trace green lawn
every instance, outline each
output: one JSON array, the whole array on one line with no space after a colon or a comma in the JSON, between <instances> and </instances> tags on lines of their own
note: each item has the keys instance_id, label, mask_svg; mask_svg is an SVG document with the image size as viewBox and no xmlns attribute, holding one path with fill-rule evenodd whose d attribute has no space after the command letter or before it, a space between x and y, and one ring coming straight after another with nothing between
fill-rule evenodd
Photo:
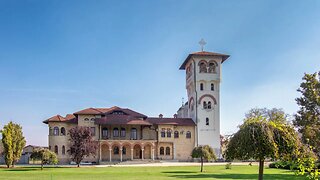
<instances>
[{"instance_id":1,"label":"green lawn","mask_svg":"<svg viewBox=\"0 0 320 180\"><path fill-rule=\"evenodd\" d=\"M258 166L232 166L232 169L227 169L223 166L205 166L204 169L206 171L200 174L198 166L189 166L185 167L114 167L96 168L92 167L88 168L69 168L65 167L55 168L45 168L42 172L39 168L31 167L17 167L13 169L0 168L0 179L4 179L8 180L15 179L37 179L51 179L55 180L59 179L63 180L74 179L78 180L109 179L148 179L156 180L161 179L197 179L201 178L208 179L257 179ZM293 172L285 170L266 168L264 178L273 180L278 179L303 179L305 178L295 176Z\"/></svg>"}]
</instances>

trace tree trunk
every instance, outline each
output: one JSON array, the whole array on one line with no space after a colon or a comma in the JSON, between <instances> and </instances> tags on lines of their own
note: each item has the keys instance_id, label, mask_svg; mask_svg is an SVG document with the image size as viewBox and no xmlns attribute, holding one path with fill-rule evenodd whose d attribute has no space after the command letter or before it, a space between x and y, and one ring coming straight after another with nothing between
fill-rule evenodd
<instances>
[{"instance_id":1,"label":"tree trunk","mask_svg":"<svg viewBox=\"0 0 320 180\"><path fill-rule=\"evenodd\" d=\"M264 159L260 159L259 162L259 180L263 180L263 176L264 166Z\"/></svg>"},{"instance_id":2,"label":"tree trunk","mask_svg":"<svg viewBox=\"0 0 320 180\"><path fill-rule=\"evenodd\" d=\"M80 163L79 164L78 162L77 167L80 167Z\"/></svg>"},{"instance_id":3,"label":"tree trunk","mask_svg":"<svg viewBox=\"0 0 320 180\"><path fill-rule=\"evenodd\" d=\"M201 172L203 172L203 158L201 156Z\"/></svg>"},{"instance_id":4,"label":"tree trunk","mask_svg":"<svg viewBox=\"0 0 320 180\"><path fill-rule=\"evenodd\" d=\"M41 163L41 170L43 170L43 163Z\"/></svg>"}]
</instances>

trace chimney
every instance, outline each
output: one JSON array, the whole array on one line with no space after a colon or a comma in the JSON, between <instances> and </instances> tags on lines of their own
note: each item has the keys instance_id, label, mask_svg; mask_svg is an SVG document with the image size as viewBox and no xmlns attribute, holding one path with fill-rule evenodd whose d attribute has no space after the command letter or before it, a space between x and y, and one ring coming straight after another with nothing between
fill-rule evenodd
<instances>
[{"instance_id":1,"label":"chimney","mask_svg":"<svg viewBox=\"0 0 320 180\"><path fill-rule=\"evenodd\" d=\"M176 118L177 118L177 114L174 114L173 117Z\"/></svg>"},{"instance_id":2,"label":"chimney","mask_svg":"<svg viewBox=\"0 0 320 180\"><path fill-rule=\"evenodd\" d=\"M161 114L159 114L159 118L163 118L163 115Z\"/></svg>"}]
</instances>

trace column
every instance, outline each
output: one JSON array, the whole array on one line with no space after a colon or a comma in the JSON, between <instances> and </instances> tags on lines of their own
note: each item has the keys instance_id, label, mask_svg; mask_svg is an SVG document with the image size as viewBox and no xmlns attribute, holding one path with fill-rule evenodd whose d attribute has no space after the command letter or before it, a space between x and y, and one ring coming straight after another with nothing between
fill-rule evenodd
<instances>
[{"instance_id":1,"label":"column","mask_svg":"<svg viewBox=\"0 0 320 180\"><path fill-rule=\"evenodd\" d=\"M112 162L112 149L110 147L109 152L109 161Z\"/></svg>"},{"instance_id":2,"label":"column","mask_svg":"<svg viewBox=\"0 0 320 180\"><path fill-rule=\"evenodd\" d=\"M173 142L173 159L176 159L176 155L175 144Z\"/></svg>"},{"instance_id":3,"label":"column","mask_svg":"<svg viewBox=\"0 0 320 180\"><path fill-rule=\"evenodd\" d=\"M102 149L101 143L99 140L99 164L102 160L101 153L101 147Z\"/></svg>"},{"instance_id":4,"label":"column","mask_svg":"<svg viewBox=\"0 0 320 180\"><path fill-rule=\"evenodd\" d=\"M154 160L154 148L152 146L152 160Z\"/></svg>"},{"instance_id":5,"label":"column","mask_svg":"<svg viewBox=\"0 0 320 180\"><path fill-rule=\"evenodd\" d=\"M120 156L120 160L122 163L122 150L123 152L122 146L119 150Z\"/></svg>"},{"instance_id":6,"label":"column","mask_svg":"<svg viewBox=\"0 0 320 180\"><path fill-rule=\"evenodd\" d=\"M142 148L141 151L142 151L141 155L141 159L144 160L144 148Z\"/></svg>"},{"instance_id":7,"label":"column","mask_svg":"<svg viewBox=\"0 0 320 180\"><path fill-rule=\"evenodd\" d=\"M131 160L133 160L133 148L131 148Z\"/></svg>"}]
</instances>

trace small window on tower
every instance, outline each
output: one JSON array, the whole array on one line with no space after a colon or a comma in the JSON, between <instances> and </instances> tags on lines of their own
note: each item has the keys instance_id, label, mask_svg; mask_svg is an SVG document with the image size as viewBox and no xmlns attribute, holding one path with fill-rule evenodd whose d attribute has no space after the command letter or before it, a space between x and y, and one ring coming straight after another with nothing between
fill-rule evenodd
<instances>
[{"instance_id":1,"label":"small window on tower","mask_svg":"<svg viewBox=\"0 0 320 180\"><path fill-rule=\"evenodd\" d=\"M203 101L203 109L207 109L207 105L206 101Z\"/></svg>"},{"instance_id":2,"label":"small window on tower","mask_svg":"<svg viewBox=\"0 0 320 180\"><path fill-rule=\"evenodd\" d=\"M209 118L206 118L206 125L209 126Z\"/></svg>"},{"instance_id":3,"label":"small window on tower","mask_svg":"<svg viewBox=\"0 0 320 180\"><path fill-rule=\"evenodd\" d=\"M209 101L207 105L207 108L210 109L211 109L211 101Z\"/></svg>"},{"instance_id":4,"label":"small window on tower","mask_svg":"<svg viewBox=\"0 0 320 180\"><path fill-rule=\"evenodd\" d=\"M214 83L211 83L211 91L214 91Z\"/></svg>"},{"instance_id":5,"label":"small window on tower","mask_svg":"<svg viewBox=\"0 0 320 180\"><path fill-rule=\"evenodd\" d=\"M200 83L200 90L203 91L204 87L203 83Z\"/></svg>"}]
</instances>

